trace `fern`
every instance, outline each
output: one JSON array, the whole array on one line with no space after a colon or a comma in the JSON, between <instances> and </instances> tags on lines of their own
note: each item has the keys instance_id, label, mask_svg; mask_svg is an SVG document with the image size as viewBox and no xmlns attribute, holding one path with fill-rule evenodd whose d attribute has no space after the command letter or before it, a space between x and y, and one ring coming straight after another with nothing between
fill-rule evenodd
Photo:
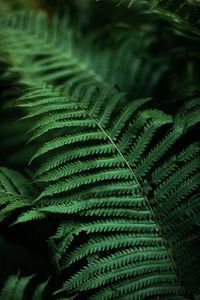
<instances>
[{"instance_id":1,"label":"fern","mask_svg":"<svg viewBox=\"0 0 200 300\"><path fill-rule=\"evenodd\" d=\"M158 1L154 0L148 1L135 0L131 0L129 1L120 1L119 4L123 2L127 3L129 8L133 5L139 3L148 3L153 9L153 11L158 13L163 17L170 20L171 21L175 24L178 24L178 27L186 29L188 29L197 33L199 32L199 21L200 5L198 0L190 1L168 1L168 2L160 0ZM198 30L195 28L197 26Z\"/></svg>"},{"instance_id":2,"label":"fern","mask_svg":"<svg viewBox=\"0 0 200 300\"><path fill-rule=\"evenodd\" d=\"M0 220L1 222L8 217L17 210L32 207L34 200L37 196L38 192L38 188L33 186L29 181L31 179L25 177L18 172L2 167L0 169L0 183L1 187L0 200L1 209L0 214ZM42 212L38 211L37 207L29 211L24 212L12 225L22 222L43 218L46 216Z\"/></svg>"},{"instance_id":3,"label":"fern","mask_svg":"<svg viewBox=\"0 0 200 300\"><path fill-rule=\"evenodd\" d=\"M131 30L109 38L107 29L97 37L99 33L98 24L94 32L80 21L76 27L65 12L48 17L41 12L16 12L1 20L1 34L0 51L10 59L5 73L0 78L2 83L13 74L18 74L19 85L22 90L19 97L5 88L3 108L9 118L3 124L3 136L8 136L3 145L3 154L8 150L8 158L0 169L0 221L14 225L10 229L29 228L31 243L33 231L38 237L43 230L52 254L53 267L47 273L52 273L55 283L52 288L48 287L48 297L66 299L154 299L191 299L199 295L199 207L200 143L190 133L195 134L199 127L199 92L164 112L158 98L151 97L164 71L168 70L166 62L157 68L156 59L151 61L151 55L146 53L146 59L150 61L144 67L142 54L138 56L131 49L136 40L129 38ZM1 293L1 299L25 299L29 294L32 300L41 299L47 282L41 284L33 291L28 292L31 276L21 277L14 275L8 279ZM163 14L164 10L172 12L172 20L176 22L177 15L185 20L178 19L177 26L185 30L192 24L191 31L198 34L196 19L191 23L183 11L186 4L174 7L172 2L165 4L161 1L155 6ZM153 47L153 43L147 39L144 52ZM7 130L9 119L14 124ZM143 38L153 31L146 30ZM46 258L48 251L41 249ZM10 168L13 162L16 172ZM157 25L151 23L151 29ZM112 43L116 48L111 50Z\"/></svg>"},{"instance_id":4,"label":"fern","mask_svg":"<svg viewBox=\"0 0 200 300\"><path fill-rule=\"evenodd\" d=\"M12 53L18 55L18 61L15 70L19 70L18 65L20 66L20 71L26 72L26 77L37 80L38 73L42 74L42 80L46 82L56 82L63 81L69 77L71 84L69 85L71 89L78 83L82 82L83 85L90 83L104 84L104 80L103 77L92 69L84 61L87 57L84 58L84 53L77 52L75 35L72 35L72 31L68 29L67 18L63 19L61 23L58 20L58 16L54 18L51 31L48 31L47 26L47 20L45 14L37 14L36 17L33 13L27 14L26 12L22 12L9 20L6 20L3 34L5 38L4 42L9 46L5 51L12 51ZM26 62L26 61L30 62L30 59L34 59L35 55L44 57L35 64L34 70L30 70ZM17 33L15 42L12 40L13 32ZM45 75L45 71L53 70L55 72ZM31 47L31 51L26 49L26 47ZM63 69L63 58L65 62L65 66ZM14 42L15 49L13 53L13 43ZM80 57L83 61L84 62L80 62ZM42 31L44 34L40 35ZM21 42L16 42L17 40Z\"/></svg>"},{"instance_id":5,"label":"fern","mask_svg":"<svg viewBox=\"0 0 200 300\"><path fill-rule=\"evenodd\" d=\"M19 300L28 299L24 297L27 297L25 293L30 281L33 277L33 275L19 278L19 275L11 275L7 280L1 292L0 299L2 300L6 299L10 300L14 299ZM31 298L33 300L40 300L44 299L43 297L43 293L45 288L48 283L48 281L46 281L37 286Z\"/></svg>"},{"instance_id":6,"label":"fern","mask_svg":"<svg viewBox=\"0 0 200 300\"><path fill-rule=\"evenodd\" d=\"M61 111L51 115L42 117L42 112L38 122L38 116L43 103L42 99L43 87L41 87L39 104L35 105L33 98L34 90L20 100L19 105L27 106L25 100L30 110L32 99L33 103L34 115L30 112L27 116L35 118L37 126L33 126L33 137L38 138L50 131L65 129L58 138L49 140L38 149L31 162L45 156L47 169L43 165L35 179L38 182L46 182L46 186L36 201L44 206L40 211L44 212L81 215L88 222L81 224L77 221L68 228L62 230L62 234L53 238L61 240L57 247L60 254L55 260L58 265L62 255L67 256L60 268L64 269L70 265L88 255L108 255L102 253L119 248L138 246L138 251L142 251L141 258L143 267L139 273L133 271L131 266L120 261L119 266L114 267L113 260L108 256L108 260L116 270L112 272L99 269L99 276L95 274L88 278L89 263L63 285L62 291L71 290L80 292L89 289L94 289L112 282L121 281L133 276L137 283L137 277L147 272L156 278L154 289L160 288L160 295L181 295L182 291L176 278L175 262L168 247L175 249L181 237L187 240L188 236L182 236L181 227L173 238L172 232L168 238L169 226L164 217L168 213L175 211L180 201L197 189L199 176L199 159L194 157L199 151L199 144L194 144L175 156L170 157L170 148L194 123L198 121L198 117L193 119L193 123L180 121L179 114L173 119L159 110L140 110L145 101L139 100L129 105L120 113L117 102L111 109L108 100L98 106L99 99L101 92L94 89L92 96L86 92L84 97L78 102L66 97L65 114ZM158 273L159 263L154 256L153 261L145 260L146 246L151 246L153 251L164 247L168 261L163 270L167 278L162 289ZM131 185L128 198L132 197L132 204L122 203L123 191L111 191L113 200L104 189L109 182ZM89 242L81 245L71 253L65 254L72 241L77 239L82 232L88 235ZM140 289L140 296L145 295L153 295L155 291L144 291L153 282L147 277ZM137 178L148 181L154 179L154 194L151 200L151 188L142 187ZM158 134L160 126L164 129L166 125L164 138L155 145L151 145L152 138ZM59 101L58 93L52 90L48 107L55 106L53 99ZM98 146L102 146L103 140L107 145L108 152L99 153ZM65 145L70 145L70 155L63 160L62 153L66 152ZM133 135L128 143L129 147L123 147L127 140L127 129L129 133L131 128ZM77 142L84 151L78 158L75 149ZM95 185L93 194L87 195L91 184ZM96 262L92 262L93 269L98 270L99 258ZM58 155L55 164L55 152L58 148L61 153L60 160ZM162 171L162 182L155 174L159 174L159 167ZM108 115L107 122L102 122L102 115ZM182 162L182 167L177 170L176 162ZM112 91L107 90L107 98L112 97ZM188 109L183 107L184 114L189 115ZM112 217L99 222L98 217L107 218ZM196 206L190 211L189 216L194 213ZM181 255L187 258L187 253L181 251ZM174 192L181 183L182 185L178 189L175 197ZM140 271L140 264L133 267ZM71 286L72 278L77 287ZM157 161L161 162L160 166L155 168ZM167 152L168 161L163 160ZM48 205L48 201L59 204ZM109 237L109 232L115 232L115 234ZM93 143L93 153L89 152ZM173 202L173 207L170 203L170 195ZM181 274L183 282L186 275ZM62 94L59 102L64 101ZM84 198L80 200L80 191ZM79 282L79 275L84 280ZM177 287L173 286L172 282L176 282ZM116 253L114 251L111 257L115 257ZM134 223L130 220L134 216ZM97 232L99 238L94 237ZM87 281L87 288L83 283ZM78 133L73 133L75 128ZM43 98L46 104L47 98ZM55 116L59 123L55 122ZM189 158L185 155L189 152ZM172 165L171 170L167 167ZM169 277L173 280L168 282ZM81 120L85 121L83 126ZM113 148L111 152L109 145ZM160 239L158 233L162 234ZM120 143L124 138L125 142ZM178 222L175 217L174 222Z\"/></svg>"},{"instance_id":7,"label":"fern","mask_svg":"<svg viewBox=\"0 0 200 300\"><path fill-rule=\"evenodd\" d=\"M4 51L12 54L15 59L13 71L18 71L24 74L25 79L54 84L57 86L64 85L67 81L67 86L66 95L77 87L74 97L78 97L82 87L87 87L93 85L102 85L111 89L115 89L114 84L119 86L121 90L138 94L142 91L144 95L149 97L158 81L167 67L166 66L158 67L156 63L153 64L141 57L137 58L135 53L128 52L130 46L135 42L131 39L125 40L121 45L117 45L114 52L110 46L103 50L99 47L94 47L95 40L95 36L87 39L83 48L80 40L81 28L76 28L76 32L70 26L70 21L67 14L60 20L59 14L54 16L50 30L48 30L48 18L42 13L35 14L22 11L9 19L4 20L2 28L2 42L4 46ZM33 69L28 68L31 60L35 64ZM150 75L152 68L157 69L154 76ZM135 79L137 80L137 85L132 86ZM140 70L141 66L143 69L143 73L141 77ZM123 57L123 65L119 63ZM12 40L14 34L16 39ZM145 81L144 77L149 79ZM101 61L98 57L102 57ZM127 57L125 62L124 57Z\"/></svg>"},{"instance_id":8,"label":"fern","mask_svg":"<svg viewBox=\"0 0 200 300\"><path fill-rule=\"evenodd\" d=\"M32 186L24 176L15 171L2 167L0 169L0 183L1 187L0 200L0 204L2 207L0 212L1 216L0 220L2 221L4 219L9 216L11 212L21 208L28 207L30 207L33 201L33 199L35 192Z\"/></svg>"}]
</instances>

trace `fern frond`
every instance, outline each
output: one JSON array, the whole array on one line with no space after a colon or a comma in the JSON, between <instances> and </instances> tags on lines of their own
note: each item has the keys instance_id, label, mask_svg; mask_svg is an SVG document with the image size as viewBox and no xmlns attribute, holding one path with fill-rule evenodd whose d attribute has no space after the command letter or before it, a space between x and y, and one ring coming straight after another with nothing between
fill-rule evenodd
<instances>
[{"instance_id":1,"label":"fern frond","mask_svg":"<svg viewBox=\"0 0 200 300\"><path fill-rule=\"evenodd\" d=\"M42 300L43 298L43 294L47 285L48 285L49 280L46 281L38 285L35 290L32 297L32 300Z\"/></svg>"},{"instance_id":2,"label":"fern frond","mask_svg":"<svg viewBox=\"0 0 200 300\"><path fill-rule=\"evenodd\" d=\"M43 191L37 199L38 200L44 197L49 196L50 196L64 192L66 192L79 187L79 186L90 185L88 184L104 181L109 181L107 180L113 181L116 179L120 179L125 180L130 178L131 176L129 172L128 172L126 168L118 168L118 170L114 169L107 170L103 171L99 171L98 173L93 173L92 177L89 175L75 176L70 179L67 179L64 181L50 185Z\"/></svg>"},{"instance_id":3,"label":"fern frond","mask_svg":"<svg viewBox=\"0 0 200 300\"><path fill-rule=\"evenodd\" d=\"M34 89L26 97L32 96L27 106L30 110L27 117L34 118L36 124L31 132L33 137L41 138L45 140L45 136L50 140L43 144L33 156L32 161L43 157L45 161L36 173L35 181L45 183L44 189L36 200L38 205L43 205L36 211L40 214L68 214L70 218L59 233L50 239L54 250L54 259L57 266L63 270L86 257L93 255L102 256L113 255L117 249L138 246L142 253L147 246L155 250L164 247L169 261L162 271L174 280L165 281L161 288L159 280L155 280L155 287L152 292L160 288L160 295L181 295L182 291L177 278L175 262L170 254L176 246L183 233L181 228L173 241L167 236L167 226L164 221L167 209L167 215L173 216L172 225L176 218L174 212L181 201L196 191L198 183L199 158L195 156L199 151L199 144L195 143L174 155L172 147L187 131L193 125L182 121L178 114L174 119L170 116L158 110L140 109L149 99L137 100L120 111L121 96L108 88L91 88L80 95L78 101L65 96L66 107L58 111L54 104L64 101L63 90L59 92L60 96L52 88L50 100L55 97L55 101L48 102L48 97L42 95L43 87L38 105L34 104ZM148 258L141 266L132 266L128 264L113 271L101 272L90 279L83 282L74 281L74 285L69 288L76 292L97 289L113 282L121 281L123 285L130 276L137 286L137 276L142 276L149 267L149 279L144 280L144 285L138 295L148 295L150 278L156 278L161 267L158 263ZM55 114L51 110L51 115L45 115L45 111L39 111L43 106L43 98L49 106L55 107ZM82 235L87 236L88 242L81 242L77 249L66 252ZM67 291L73 278L78 278L78 273L70 278L60 291ZM81 225L74 219L74 223L70 225L70 221L74 213L84 220ZM195 110L187 110L183 112L190 119ZM88 270L88 262L80 273L82 277ZM107 115L107 122L101 123L101 114ZM113 106L107 105L111 99L119 100ZM60 136L55 139L50 137L51 130ZM92 263L98 268L99 258ZM82 121L86 121L86 128L82 129ZM187 211L193 216L196 210ZM34 116L30 109L33 102ZM36 100L40 94L37 87ZM26 106L22 98L19 102ZM125 200L131 197L130 204ZM81 147L77 155L77 146ZM49 135L44 135L46 129ZM162 139L159 137L162 129ZM143 181L142 187L138 181ZM152 181L152 187L147 184ZM123 292L127 289L122 287ZM135 294L134 288L131 293Z\"/></svg>"},{"instance_id":4,"label":"fern frond","mask_svg":"<svg viewBox=\"0 0 200 300\"><path fill-rule=\"evenodd\" d=\"M97 60L97 65L94 69L94 61L92 53L88 46L87 52L87 56L84 52L80 53L79 41L76 41L75 35L69 27L68 17L67 16L61 20L58 15L53 18L50 30L48 28L48 24L47 15L40 13L36 14L24 12L21 12L4 21L5 27L3 30L3 35L7 46L5 50L6 52L13 51L11 52L19 57L14 70L19 70L25 74L26 74L26 79L35 80L42 78L42 82L55 83L61 81L65 83L67 79L68 85L67 90L69 91L74 89L78 84L83 86L86 85L96 84L107 85L107 83L99 70L103 70L103 69ZM30 70L29 66L30 60L34 60L34 68ZM36 56L42 56L39 60L35 61ZM93 63L91 67L90 62L93 58ZM13 40L13 34L15 35L15 39ZM49 73L46 71L52 71ZM104 64L105 67L106 60Z\"/></svg>"},{"instance_id":5,"label":"fern frond","mask_svg":"<svg viewBox=\"0 0 200 300\"><path fill-rule=\"evenodd\" d=\"M94 262L92 262L86 267L81 271L80 271L71 278L67 284L70 287L74 286L75 287L89 280L91 280L91 277L97 276L103 272L111 271L118 268L119 267L124 266L130 263L136 263L141 262L145 259L144 257L144 253L139 250L141 249L135 248L129 248L124 250L116 252L116 253L109 256L105 258L97 260ZM168 257L167 257L166 253L163 247L163 252L159 250L158 249L156 254L156 249L150 247L146 247L145 250L145 255L146 259L153 259L157 258L161 262L167 260Z\"/></svg>"},{"instance_id":6,"label":"fern frond","mask_svg":"<svg viewBox=\"0 0 200 300\"><path fill-rule=\"evenodd\" d=\"M118 233L105 237L100 237L102 236L90 238L90 241L80 246L76 249L69 255L66 258L63 263L62 268L66 268L69 265L79 260L84 257L95 253L122 248L139 246L139 251L143 252L144 247L148 246L157 247L161 247L162 239L155 233L135 234L133 235L128 233L126 234L116 234Z\"/></svg>"},{"instance_id":7,"label":"fern frond","mask_svg":"<svg viewBox=\"0 0 200 300\"><path fill-rule=\"evenodd\" d=\"M183 95L189 86L183 84L192 80L198 81L199 73L194 66L198 65L199 53L194 47L198 45L199 25L197 14L200 8L196 0L189 2L152 0L134 15L138 20L144 12L158 12L164 18L175 24L175 31L186 37L188 31L193 34L186 48L181 49L185 39L179 38L173 53L167 54L168 37L169 29L159 40L161 22L153 15L144 18L146 22L131 23L122 17L119 24L110 24L105 28L93 28L87 21L81 29L78 20L71 21L65 12L50 14L27 12L17 12L0 20L0 51L3 55L1 62L5 64L7 56L9 63L8 70L0 77L6 85L12 74L16 74L19 78L8 83L3 105L9 118L3 123L1 136L4 154L9 150L8 167L14 162L17 172L5 167L0 167L0 221L13 216L12 225L20 224L22 229L26 222L38 221L49 217L48 230L44 229L52 254L52 259L60 281L55 283L56 292L67 299L131 299L190 299L199 294L199 269L200 254L198 230L200 222L199 213L200 145L196 137L190 136L190 131L195 134L200 120L199 96L188 97L176 114L175 106L166 109L171 115L162 111L162 103L158 102L163 94L165 100L171 94L166 91L170 85L180 88ZM32 276L21 278L17 275L9 278L0 295L1 299L26 299L32 291L32 300L42 299L48 281L39 285L35 290L30 285ZM185 52L191 46L191 51L181 67L183 74L178 85L172 71L174 54ZM15 102L15 89L10 87L20 81L23 95ZM115 26L124 28L124 33L113 37L109 34ZM163 40L162 55L157 58L155 51ZM155 90L156 83L167 70L162 79L164 83ZM187 7L194 13L193 18L186 12ZM170 104L174 104L176 95L172 95ZM140 0L128 1L130 6ZM30 165L28 170L24 169L28 160ZM188 136L193 143L187 145ZM58 230L52 234L52 226ZM193 48L197 59L192 57ZM30 86L24 95L25 86ZM140 34L140 28L144 28L144 33ZM20 119L15 125L13 119ZM132 30L136 33L132 39ZM32 232L30 238L33 246ZM152 103L152 94L155 99Z\"/></svg>"},{"instance_id":8,"label":"fern frond","mask_svg":"<svg viewBox=\"0 0 200 300\"><path fill-rule=\"evenodd\" d=\"M29 283L34 276L34 275L29 276L20 278L19 275L11 275L7 280L4 286L1 291L0 298L2 300L6 300L4 299L10 300L14 299L19 300L27 299L26 290L28 286L29 288ZM44 299L43 296L44 291L48 283L48 280L37 286L31 298L33 300L40 300Z\"/></svg>"},{"instance_id":9,"label":"fern frond","mask_svg":"<svg viewBox=\"0 0 200 300\"><path fill-rule=\"evenodd\" d=\"M123 2L127 3L127 4L129 8L133 5L137 3L144 3L148 4L151 8L151 12L155 12L160 14L161 16L162 17L170 21L177 26L177 27L185 30L189 30L195 33L199 34L199 25L198 18L200 10L200 5L198 0L188 1L176 1L172 0L167 2L165 2L161 0L152 0L148 1L138 0L132 0L128 1L124 0L126 1L120 1L121 3Z\"/></svg>"},{"instance_id":10,"label":"fern frond","mask_svg":"<svg viewBox=\"0 0 200 300\"><path fill-rule=\"evenodd\" d=\"M30 222L30 221L43 219L47 216L45 214L40 211L36 208L33 209L21 214L17 219L12 225L15 225L21 223Z\"/></svg>"},{"instance_id":11,"label":"fern frond","mask_svg":"<svg viewBox=\"0 0 200 300\"><path fill-rule=\"evenodd\" d=\"M121 208L115 208L111 207L113 208L98 208L85 210L81 212L80 213L81 216L100 216L104 217L111 216L121 217L125 217L128 219L134 218L137 219L146 219L150 218L150 214L148 210L139 210L139 208L135 209ZM140 211L139 213L137 212ZM140 227L139 225L138 227Z\"/></svg>"},{"instance_id":12,"label":"fern frond","mask_svg":"<svg viewBox=\"0 0 200 300\"><path fill-rule=\"evenodd\" d=\"M177 287L177 285L173 283L170 284L170 287L166 287L164 284L160 283L159 285L158 281L156 285L152 284L151 283L150 285L151 279L149 283L150 287L144 288L140 290L137 289L134 293L134 295L132 295L132 291L130 287L129 286L130 292L126 294L128 295L119 296L118 295L116 299L121 300L128 300L133 299L135 300L140 298L153 297L151 296L156 297L156 296L158 292L161 297L165 297L165 299L173 299L171 298L178 300L183 299L182 296L177 295L176 291ZM112 284L109 290L109 288L102 291L96 294L93 299L97 300L100 299L102 300L107 299L111 299L113 293L114 295L115 290L115 286L113 285L112 287ZM121 288L122 293L125 294L127 293L125 292L127 287L125 285L125 288ZM92 300L91 296L89 300Z\"/></svg>"},{"instance_id":13,"label":"fern frond","mask_svg":"<svg viewBox=\"0 0 200 300\"><path fill-rule=\"evenodd\" d=\"M6 218L10 216L15 210L22 209L26 207L30 207L33 203L33 199L36 197L37 191L30 183L30 181L21 174L18 172L1 166L0 171L0 184L1 188L0 197L0 207L1 205L0 214L0 220L2 221Z\"/></svg>"},{"instance_id":14,"label":"fern frond","mask_svg":"<svg viewBox=\"0 0 200 300\"><path fill-rule=\"evenodd\" d=\"M118 90L114 87L117 83L121 90L126 91L139 97L147 97L152 94L156 84L166 70L166 66L161 66L142 57L138 57L137 51L133 53L129 51L130 47L134 47L134 40L130 39L123 41L115 47L114 52L112 47L107 47L105 50L100 47L94 47L95 42L93 38L86 38L83 44L78 33L81 30L77 27L74 29L71 25L67 13L61 19L59 15L54 15L49 25L49 21L45 15L41 13L34 14L30 12L21 12L10 18L5 19L1 34L3 38L3 44L6 52L11 53L14 59L14 65L12 69L23 74L23 77L33 83L38 82L44 82L64 87L64 94L72 94L75 98L82 91L93 85ZM32 68L29 67L32 61ZM112 106L114 101L109 104ZM155 71L152 77L152 71ZM133 85L134 81L138 83ZM106 115L101 117L105 119ZM15 39L11 38L15 35Z\"/></svg>"},{"instance_id":15,"label":"fern frond","mask_svg":"<svg viewBox=\"0 0 200 300\"><path fill-rule=\"evenodd\" d=\"M171 193L173 193L178 186L180 184L187 179L187 177L199 169L200 161L199 163L199 158L194 158L182 167L180 168L176 171L164 181L163 179L162 183L156 188L154 192L154 197L153 201L155 201L155 203L160 199L166 198Z\"/></svg>"},{"instance_id":16,"label":"fern frond","mask_svg":"<svg viewBox=\"0 0 200 300\"><path fill-rule=\"evenodd\" d=\"M146 99L140 99L133 102L127 105L122 111L120 115L114 122L112 125L111 129L109 130L109 134L112 138L113 140L117 140L116 139L121 132L125 125L128 120L133 116L134 112L144 104L150 101L152 99L148 98ZM141 118L145 121L149 116L147 118L142 114Z\"/></svg>"},{"instance_id":17,"label":"fern frond","mask_svg":"<svg viewBox=\"0 0 200 300\"><path fill-rule=\"evenodd\" d=\"M29 282L33 277L33 275L28 277L20 278L16 275L13 275L9 277L3 288L1 292L0 298L1 300L6 299L12 299L13 297L13 291L15 294L16 299L23 299L25 289Z\"/></svg>"},{"instance_id":18,"label":"fern frond","mask_svg":"<svg viewBox=\"0 0 200 300\"><path fill-rule=\"evenodd\" d=\"M199 151L200 151L199 144L197 143L193 143L185 149L181 151L178 155L174 156L171 157L168 161L164 163L155 170L152 174L152 179L153 183L157 184L159 183L174 171L178 169L178 164L182 162L186 162L193 158L193 157L197 156Z\"/></svg>"},{"instance_id":19,"label":"fern frond","mask_svg":"<svg viewBox=\"0 0 200 300\"><path fill-rule=\"evenodd\" d=\"M73 144L80 142L84 142L91 139L99 141L97 140L101 140L100 141L107 139L106 138L100 131L92 132L88 131L82 133L74 134L74 136L69 138L65 137L56 138L50 141L45 144L35 153L30 162L42 155L47 153L48 152L64 146L66 145Z\"/></svg>"},{"instance_id":20,"label":"fern frond","mask_svg":"<svg viewBox=\"0 0 200 300\"><path fill-rule=\"evenodd\" d=\"M37 179L41 182L46 182L58 180L60 178L65 177L79 173L83 171L89 171L93 169L105 168L109 168L113 166L123 167L124 166L124 162L120 159L118 155L115 156L117 157L97 159L82 161L77 161L76 163L72 163L70 164L66 167L62 167L59 169L54 170L46 175L44 175L40 178Z\"/></svg>"},{"instance_id":21,"label":"fern frond","mask_svg":"<svg viewBox=\"0 0 200 300\"><path fill-rule=\"evenodd\" d=\"M102 154L107 154L115 152L115 151L112 146L106 143L102 144L93 146L88 146L77 148L79 147L72 147L71 150L67 151L60 152L56 155L55 153L55 156L50 158L47 162L44 162L36 173L37 176L41 175L46 172L59 166L71 161L71 160L76 159L83 157L91 157L95 155Z\"/></svg>"},{"instance_id":22,"label":"fern frond","mask_svg":"<svg viewBox=\"0 0 200 300\"><path fill-rule=\"evenodd\" d=\"M155 272L155 273L159 271L166 274L165 276L169 279L165 280L169 283L174 283L175 277L176 276L169 276L168 272L170 269L170 264L168 260L164 260L159 263L158 261L154 261L150 262L150 260L144 267L144 261L141 263L133 263L129 262L129 267L127 268L126 266L118 267L116 271L113 267L113 269L103 277L104 276L98 276L98 275L91 279L81 283L81 281L73 282L73 284L69 284L72 282L70 282L62 287L67 290L74 289L76 290L76 283L80 284L81 286L81 290L87 290L93 288L97 288L100 286L114 282L119 281L125 278L130 278L128 277L134 276L135 277L135 281L134 285L136 290L138 284L137 280L137 276L143 274L144 270L145 267L147 274L150 270ZM148 278L146 282L144 279L143 285L141 281L140 283L142 288L145 286L148 286ZM159 279L156 283L156 285L159 281ZM170 280L171 277L171 282Z\"/></svg>"}]
</instances>

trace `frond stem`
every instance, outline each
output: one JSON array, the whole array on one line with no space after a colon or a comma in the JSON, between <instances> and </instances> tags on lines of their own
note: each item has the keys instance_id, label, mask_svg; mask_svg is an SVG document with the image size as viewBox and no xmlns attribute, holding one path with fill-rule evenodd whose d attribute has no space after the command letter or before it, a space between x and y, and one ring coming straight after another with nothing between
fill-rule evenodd
<instances>
[{"instance_id":1,"label":"frond stem","mask_svg":"<svg viewBox=\"0 0 200 300\"><path fill-rule=\"evenodd\" d=\"M95 123L99 128L106 136L116 150L119 154L125 163L131 173L139 188L143 196L152 215L152 217L159 230L159 233L162 238L167 251L173 267L179 283L180 283L180 286L184 295L186 295L186 291L182 283L182 281L178 274L178 270L172 254L172 252L168 244L167 240L164 236L160 225L157 219L153 209L147 196L145 193L143 188L137 178L135 174L130 165L120 150L109 135L95 119L90 114L79 102L75 102L87 115L90 119L94 121Z\"/></svg>"}]
</instances>

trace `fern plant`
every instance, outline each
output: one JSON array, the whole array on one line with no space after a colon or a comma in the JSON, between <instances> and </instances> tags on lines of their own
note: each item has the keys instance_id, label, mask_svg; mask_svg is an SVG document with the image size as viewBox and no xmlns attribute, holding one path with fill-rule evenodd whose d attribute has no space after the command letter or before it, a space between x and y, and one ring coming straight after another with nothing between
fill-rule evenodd
<instances>
[{"instance_id":1,"label":"fern plant","mask_svg":"<svg viewBox=\"0 0 200 300\"><path fill-rule=\"evenodd\" d=\"M199 294L199 220L200 144L198 138L200 104L198 90L191 93L185 92L185 98L161 101L158 96L165 83L165 78L171 71L167 66L160 64L161 60L154 61L151 51L152 42L148 38L147 30L140 23L141 36L148 39L145 45L130 36L130 22L125 29L118 25L110 38L106 28L91 29L89 23L75 22L67 11L50 16L42 12L20 11L2 17L0 50L3 58L0 80L3 88L1 110L4 114L1 136L4 140L2 144L1 157L6 156L0 169L0 219L3 225L2 234L14 239L14 234L27 233L33 243L26 246L28 252L34 247L52 267L47 270L39 269L41 283L31 283L32 272L27 273L22 270L22 277L16 276L18 270L14 270L3 287L1 297L11 299L94 299L195 299ZM98 12L98 6L92 2L86 6L89 14ZM158 19L152 24L151 17L145 15L145 22L151 22L151 28L161 25ZM163 23L163 27L167 33L168 24ZM120 6L116 10L120 20ZM174 109L164 109L172 104ZM110 43L114 43L115 49L110 48ZM199 47L196 39L193 47ZM199 58L194 55L192 63ZM188 41L184 40L186 50ZM187 81L186 90L191 81ZM138 46L138 52L133 50ZM174 31L170 36L174 38Z\"/></svg>"},{"instance_id":2,"label":"fern plant","mask_svg":"<svg viewBox=\"0 0 200 300\"><path fill-rule=\"evenodd\" d=\"M124 2L128 4L128 8L139 3L148 3L153 10L161 15L161 16L166 18L170 20L174 23L176 23L182 26L191 30L192 31L196 31L196 27L199 28L199 22L200 4L198 0L188 1L168 1L168 2L160 0L143 1L139 0L132 0L128 1L123 1L119 2L119 4Z\"/></svg>"}]
</instances>

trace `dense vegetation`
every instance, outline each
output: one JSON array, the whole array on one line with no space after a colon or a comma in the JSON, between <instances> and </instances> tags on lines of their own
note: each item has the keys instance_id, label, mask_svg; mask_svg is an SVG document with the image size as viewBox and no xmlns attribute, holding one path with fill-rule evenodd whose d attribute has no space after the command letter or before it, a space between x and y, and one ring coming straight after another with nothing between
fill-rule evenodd
<instances>
[{"instance_id":1,"label":"dense vegetation","mask_svg":"<svg viewBox=\"0 0 200 300\"><path fill-rule=\"evenodd\" d=\"M199 191L200 183L200 143L199 139L200 99L199 85L200 79L200 6L199 1L142 1L86 0L56 1L5 0L0 2L0 74L1 96L0 112L1 116L0 181L0 244L0 266L1 300L84 299L98 300L115 299L127 300L156 299L200 299L200 243L199 239L200 211Z\"/></svg>"}]
</instances>

